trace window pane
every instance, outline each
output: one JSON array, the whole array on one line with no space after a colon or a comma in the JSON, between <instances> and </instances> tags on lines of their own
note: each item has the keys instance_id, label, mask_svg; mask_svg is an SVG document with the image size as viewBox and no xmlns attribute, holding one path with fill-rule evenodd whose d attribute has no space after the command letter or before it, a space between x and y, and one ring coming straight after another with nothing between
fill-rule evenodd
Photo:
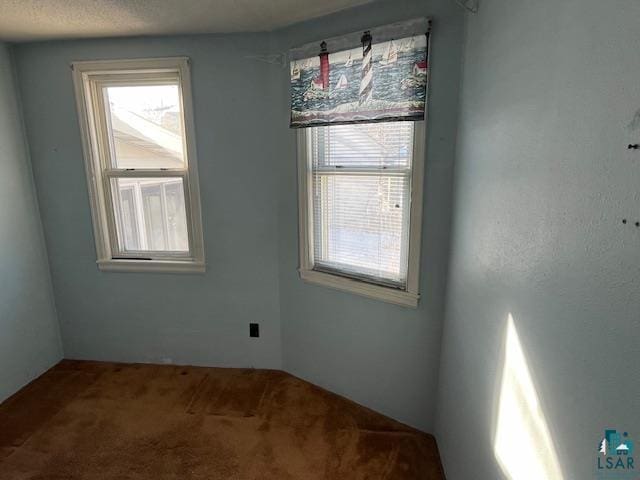
<instances>
[{"instance_id":1,"label":"window pane","mask_svg":"<svg viewBox=\"0 0 640 480\"><path fill-rule=\"evenodd\" d=\"M188 250L188 238L186 222L186 216L184 198L184 192L182 188L182 182L178 183L169 183L165 185L166 205L167 205L168 235L169 249L174 250Z\"/></svg>"},{"instance_id":2,"label":"window pane","mask_svg":"<svg viewBox=\"0 0 640 480\"><path fill-rule=\"evenodd\" d=\"M141 188L145 226L147 239L147 249L152 250L165 250L165 239L166 235L163 223L163 213L161 191L160 185L155 184L150 185L142 185Z\"/></svg>"},{"instance_id":3,"label":"window pane","mask_svg":"<svg viewBox=\"0 0 640 480\"><path fill-rule=\"evenodd\" d=\"M171 85L119 86L104 87L105 104L110 125L110 140L114 167L121 168L183 168L184 164L182 115L179 89L177 84Z\"/></svg>"},{"instance_id":4,"label":"window pane","mask_svg":"<svg viewBox=\"0 0 640 480\"><path fill-rule=\"evenodd\" d=\"M368 167L409 168L411 164L412 152L413 122L393 122L391 123L379 123L317 127L312 129L312 153L315 167Z\"/></svg>"},{"instance_id":5,"label":"window pane","mask_svg":"<svg viewBox=\"0 0 640 480\"><path fill-rule=\"evenodd\" d=\"M361 175L326 175L316 174L313 179L314 251L315 266L358 276L370 277L401 286L406 282L409 211L409 191L410 175L396 176Z\"/></svg>"},{"instance_id":6,"label":"window pane","mask_svg":"<svg viewBox=\"0 0 640 480\"><path fill-rule=\"evenodd\" d=\"M136 213L135 192L133 186L130 187L123 187L119 190L120 200L121 223L122 233L124 244L127 250L140 250L139 235L136 219Z\"/></svg>"},{"instance_id":7,"label":"window pane","mask_svg":"<svg viewBox=\"0 0 640 480\"><path fill-rule=\"evenodd\" d=\"M156 251L189 252L189 246L184 192L182 178L164 178L118 178L112 179L112 187L116 206L115 210L117 218L116 222L121 251Z\"/></svg>"},{"instance_id":8,"label":"window pane","mask_svg":"<svg viewBox=\"0 0 640 480\"><path fill-rule=\"evenodd\" d=\"M329 126L310 129L313 200L313 230L314 268L336 272L402 288L406 286L410 213L411 174L414 126L413 122L393 122L368 124ZM401 170L392 173L388 169Z\"/></svg>"}]
</instances>

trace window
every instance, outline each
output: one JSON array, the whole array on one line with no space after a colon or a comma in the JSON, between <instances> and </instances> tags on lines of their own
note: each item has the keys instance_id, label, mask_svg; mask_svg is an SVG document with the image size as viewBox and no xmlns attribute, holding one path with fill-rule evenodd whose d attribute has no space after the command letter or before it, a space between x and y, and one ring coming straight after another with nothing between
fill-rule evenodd
<instances>
[{"instance_id":1,"label":"window","mask_svg":"<svg viewBox=\"0 0 640 480\"><path fill-rule=\"evenodd\" d=\"M420 242L424 128L423 121L336 125L306 128L299 132L300 182L300 273L304 280L407 306L416 306L418 299L419 246Z\"/></svg>"},{"instance_id":2,"label":"window","mask_svg":"<svg viewBox=\"0 0 640 480\"><path fill-rule=\"evenodd\" d=\"M99 268L105 270L190 272L204 270L204 257L190 89L189 63L187 58L81 62L73 63L74 78L84 150Z\"/></svg>"}]
</instances>

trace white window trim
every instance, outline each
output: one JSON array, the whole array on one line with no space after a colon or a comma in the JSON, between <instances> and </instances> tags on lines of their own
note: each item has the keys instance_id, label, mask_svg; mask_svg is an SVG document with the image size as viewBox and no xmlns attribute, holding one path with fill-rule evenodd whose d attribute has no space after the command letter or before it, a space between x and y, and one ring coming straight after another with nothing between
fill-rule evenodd
<instances>
[{"instance_id":1,"label":"white window trim","mask_svg":"<svg viewBox=\"0 0 640 480\"><path fill-rule=\"evenodd\" d=\"M414 134L411 187L408 265L406 289L402 290L313 269L313 237L312 232L313 224L312 217L313 205L311 188L312 182L311 159L308 150L308 138L306 129L299 129L297 138L298 152L299 234L299 271L301 279L306 282L356 294L390 303L408 307L416 308L420 297L419 289L420 258L423 200L424 160L425 154L425 121L414 122Z\"/></svg>"},{"instance_id":2,"label":"white window trim","mask_svg":"<svg viewBox=\"0 0 640 480\"><path fill-rule=\"evenodd\" d=\"M195 130L189 61L187 57L89 61L72 62L72 67L77 108L81 132L87 182L96 248L98 268L103 271L138 272L195 273L205 271L205 260L195 138ZM149 260L132 258L128 259L115 258L115 226L110 226L113 216L111 203L104 193L102 160L99 154L99 142L91 132L95 131L93 105L101 105L92 98L91 104L87 101L93 93L91 76L98 75L102 78L107 78L111 75L120 77L129 72L138 76L141 72L153 74L170 73L179 77L184 121L187 170L175 174L183 179L190 251L189 255L181 259L179 254L165 258L160 254Z\"/></svg>"}]
</instances>

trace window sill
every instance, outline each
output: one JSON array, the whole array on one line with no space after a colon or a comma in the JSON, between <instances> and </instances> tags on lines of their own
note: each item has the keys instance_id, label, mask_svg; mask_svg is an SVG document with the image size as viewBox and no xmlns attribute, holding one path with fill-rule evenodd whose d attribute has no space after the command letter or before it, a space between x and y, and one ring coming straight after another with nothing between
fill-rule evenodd
<instances>
[{"instance_id":1,"label":"window sill","mask_svg":"<svg viewBox=\"0 0 640 480\"><path fill-rule=\"evenodd\" d=\"M165 260L122 260L109 259L105 260L97 260L99 270L109 272L153 273L204 273L206 267L204 263L191 261Z\"/></svg>"},{"instance_id":2,"label":"window sill","mask_svg":"<svg viewBox=\"0 0 640 480\"><path fill-rule=\"evenodd\" d=\"M370 298L402 306L413 308L417 308L419 298L419 294L409 292L339 276L313 270L309 270L299 269L301 279L308 283L327 287L356 294Z\"/></svg>"}]
</instances>

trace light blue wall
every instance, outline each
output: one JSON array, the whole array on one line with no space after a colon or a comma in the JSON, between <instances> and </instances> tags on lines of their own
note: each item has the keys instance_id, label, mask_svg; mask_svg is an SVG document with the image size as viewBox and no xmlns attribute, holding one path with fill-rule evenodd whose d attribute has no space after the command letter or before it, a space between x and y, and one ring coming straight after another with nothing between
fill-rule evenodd
<instances>
[{"instance_id":1,"label":"light blue wall","mask_svg":"<svg viewBox=\"0 0 640 480\"><path fill-rule=\"evenodd\" d=\"M463 13L451 0L414 1L395 0L375 3L294 26L277 33L276 41L281 49L341 34L418 16L431 16L434 20L426 162L423 235L420 292L422 297L418 309L409 309L301 282L298 276L298 242L295 134L281 127L278 131L279 161L282 173L280 181L280 295L283 335L283 361L286 370L393 417L427 430L431 430L437 378L448 251L451 186L457 115L457 103L462 40ZM273 107L278 109L278 125L286 125L288 118L288 70L281 71L279 96L273 100Z\"/></svg>"},{"instance_id":2,"label":"light blue wall","mask_svg":"<svg viewBox=\"0 0 640 480\"><path fill-rule=\"evenodd\" d=\"M597 446L605 427L627 430L637 442L640 437L640 230L632 223L639 220L640 153L627 150L628 143L640 143L640 122L630 126L640 106L640 3L634 0L604 2L597 0L531 1L481 0L478 15L468 17L456 174L451 263L436 430L448 480L501 479L492 448L506 319L512 313L566 480L595 478ZM513 439L514 444L526 449L525 437Z\"/></svg>"},{"instance_id":3,"label":"light blue wall","mask_svg":"<svg viewBox=\"0 0 640 480\"><path fill-rule=\"evenodd\" d=\"M24 104L24 112L51 266L66 358L153 362L230 366L281 367L279 294L278 289L277 171L274 167L271 127L276 119L272 95L273 67L247 58L268 49L268 36L228 35L32 43L17 46L17 61ZM193 92L207 270L204 275L102 273L97 270L79 129L69 64L75 60L169 56L186 55L192 59ZM249 322L261 323L261 338L248 338Z\"/></svg>"},{"instance_id":4,"label":"light blue wall","mask_svg":"<svg viewBox=\"0 0 640 480\"><path fill-rule=\"evenodd\" d=\"M0 287L0 402L62 358L62 353L45 247L23 129L10 48L0 42Z\"/></svg>"}]
</instances>

